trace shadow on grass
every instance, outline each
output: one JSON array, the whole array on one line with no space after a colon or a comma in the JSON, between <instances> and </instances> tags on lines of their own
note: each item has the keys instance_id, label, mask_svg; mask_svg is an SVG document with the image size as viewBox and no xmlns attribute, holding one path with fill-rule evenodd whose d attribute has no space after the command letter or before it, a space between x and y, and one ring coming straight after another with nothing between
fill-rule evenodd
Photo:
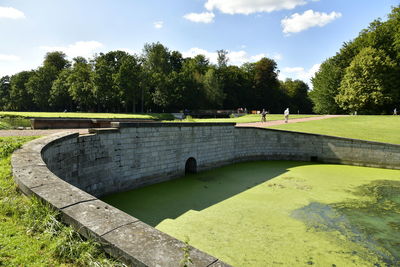
<instances>
[{"instance_id":1,"label":"shadow on grass","mask_svg":"<svg viewBox=\"0 0 400 267\"><path fill-rule=\"evenodd\" d=\"M265 162L255 161L235 164L196 174L191 174L182 178L126 192L112 195L103 198L102 200L118 208L152 226L156 226L166 218L175 219L190 210L200 211L264 182L280 175L286 172L288 168L304 165L310 163L298 162L275 162L273 161Z\"/></svg>"}]
</instances>

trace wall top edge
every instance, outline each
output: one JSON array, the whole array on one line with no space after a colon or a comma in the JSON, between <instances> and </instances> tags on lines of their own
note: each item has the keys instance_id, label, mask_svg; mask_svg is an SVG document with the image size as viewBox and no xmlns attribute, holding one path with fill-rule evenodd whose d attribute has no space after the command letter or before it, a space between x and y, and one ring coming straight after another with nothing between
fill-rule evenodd
<instances>
[{"instance_id":1,"label":"wall top edge","mask_svg":"<svg viewBox=\"0 0 400 267\"><path fill-rule=\"evenodd\" d=\"M111 127L120 128L128 128L149 127L202 127L206 126L210 127L217 126L234 126L237 124L235 123L203 123L201 122L197 123L193 123L189 122L189 123L180 122L174 123L176 122L111 122Z\"/></svg>"}]
</instances>

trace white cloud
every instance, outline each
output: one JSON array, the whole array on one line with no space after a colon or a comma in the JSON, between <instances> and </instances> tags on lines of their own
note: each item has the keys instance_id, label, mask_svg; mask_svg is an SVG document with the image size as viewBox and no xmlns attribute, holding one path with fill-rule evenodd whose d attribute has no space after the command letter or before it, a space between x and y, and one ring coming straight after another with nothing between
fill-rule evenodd
<instances>
[{"instance_id":1,"label":"white cloud","mask_svg":"<svg viewBox=\"0 0 400 267\"><path fill-rule=\"evenodd\" d=\"M42 46L40 47L41 49L47 51L45 52L62 51L69 57L72 58L79 56L86 57L91 57L96 52L98 52L99 48L103 47L103 44L99 42L95 41L79 41L67 46Z\"/></svg>"},{"instance_id":2,"label":"white cloud","mask_svg":"<svg viewBox=\"0 0 400 267\"><path fill-rule=\"evenodd\" d=\"M283 68L279 74L279 79L284 80L287 78L297 79L302 80L307 83L309 84L309 85L311 89L311 79L314 75L319 69L321 64L314 64L310 69L306 70L305 68L301 67L289 67Z\"/></svg>"},{"instance_id":3,"label":"white cloud","mask_svg":"<svg viewBox=\"0 0 400 267\"><path fill-rule=\"evenodd\" d=\"M201 13L190 13L183 16L184 18L193 22L200 23L212 23L214 20L215 15L211 12L205 12Z\"/></svg>"},{"instance_id":4,"label":"white cloud","mask_svg":"<svg viewBox=\"0 0 400 267\"><path fill-rule=\"evenodd\" d=\"M25 18L25 16L23 12L19 10L12 7L0 7L0 18L17 19L21 19Z\"/></svg>"},{"instance_id":5,"label":"white cloud","mask_svg":"<svg viewBox=\"0 0 400 267\"><path fill-rule=\"evenodd\" d=\"M162 21L155 21L153 24L154 28L159 29L163 28L164 24L164 22Z\"/></svg>"},{"instance_id":6,"label":"white cloud","mask_svg":"<svg viewBox=\"0 0 400 267\"><path fill-rule=\"evenodd\" d=\"M248 62L255 62L259 60L264 57L268 57L269 56L263 53L255 55L248 55L247 51L241 50L239 51L228 51L228 54L229 64L240 66L241 65ZM210 60L211 63L216 64L218 56L217 52L210 52L206 50L199 48L192 48L187 51L182 53L184 57L194 57L197 55L203 55ZM278 55L280 54L275 54Z\"/></svg>"},{"instance_id":7,"label":"white cloud","mask_svg":"<svg viewBox=\"0 0 400 267\"><path fill-rule=\"evenodd\" d=\"M8 62L13 61L19 61L20 59L19 57L14 55L0 54L0 61L6 61Z\"/></svg>"},{"instance_id":8,"label":"white cloud","mask_svg":"<svg viewBox=\"0 0 400 267\"><path fill-rule=\"evenodd\" d=\"M229 14L246 14L246 15L259 12L271 12L284 9L292 9L297 6L306 4L308 2L305 0L208 0L205 4L206 9L210 11L216 9L220 10L222 13Z\"/></svg>"},{"instance_id":9,"label":"white cloud","mask_svg":"<svg viewBox=\"0 0 400 267\"><path fill-rule=\"evenodd\" d=\"M315 12L312 10L307 10L302 14L296 13L291 15L290 17L286 17L285 19L281 20L281 24L283 28L283 33L295 33L300 32L309 28L318 26L322 27L336 19L341 17L342 13L332 12L329 14L325 13Z\"/></svg>"}]
</instances>

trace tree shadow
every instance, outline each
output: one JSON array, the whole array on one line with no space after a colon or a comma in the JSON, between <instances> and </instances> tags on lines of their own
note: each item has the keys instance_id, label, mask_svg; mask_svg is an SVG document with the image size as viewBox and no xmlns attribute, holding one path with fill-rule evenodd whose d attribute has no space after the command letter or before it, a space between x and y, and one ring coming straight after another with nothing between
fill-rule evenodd
<instances>
[{"instance_id":1,"label":"tree shadow","mask_svg":"<svg viewBox=\"0 0 400 267\"><path fill-rule=\"evenodd\" d=\"M288 171L289 168L311 164L304 162L276 161L254 161L234 164L211 170L195 174L189 174L181 178L126 192L105 196L102 200L152 226L156 226L165 219L174 219L191 210L200 211L236 195L262 183L278 176Z\"/></svg>"}]
</instances>

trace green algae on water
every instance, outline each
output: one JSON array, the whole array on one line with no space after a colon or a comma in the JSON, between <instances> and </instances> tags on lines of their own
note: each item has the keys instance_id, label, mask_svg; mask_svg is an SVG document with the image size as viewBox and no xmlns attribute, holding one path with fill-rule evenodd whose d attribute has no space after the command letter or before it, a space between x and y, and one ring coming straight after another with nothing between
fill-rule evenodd
<instances>
[{"instance_id":1,"label":"green algae on water","mask_svg":"<svg viewBox=\"0 0 400 267\"><path fill-rule=\"evenodd\" d=\"M192 245L234 266L399 266L400 214L399 207L400 185L400 171L392 170L341 165L313 164L303 162L271 161L269 162L251 162L236 164L127 192L105 197L105 201L127 212L162 231L183 241L188 237Z\"/></svg>"}]
</instances>

